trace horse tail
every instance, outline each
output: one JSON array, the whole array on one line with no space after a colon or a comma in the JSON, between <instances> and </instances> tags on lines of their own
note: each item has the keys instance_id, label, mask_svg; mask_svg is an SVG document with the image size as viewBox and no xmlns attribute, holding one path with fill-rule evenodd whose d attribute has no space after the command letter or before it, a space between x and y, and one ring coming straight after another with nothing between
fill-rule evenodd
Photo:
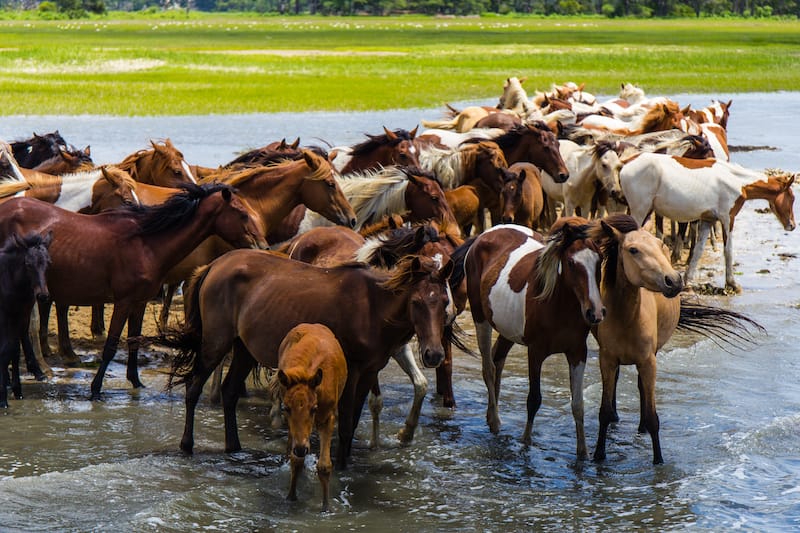
<instances>
[{"instance_id":1,"label":"horse tail","mask_svg":"<svg viewBox=\"0 0 800 533\"><path fill-rule=\"evenodd\" d=\"M178 353L173 359L168 382L167 389L186 382L193 372L196 359L200 352L202 344L202 322L199 301L199 295L202 284L210 270L210 264L196 268L184 291L185 313L185 320L182 326L161 331L154 342L161 345L176 349Z\"/></svg>"},{"instance_id":2,"label":"horse tail","mask_svg":"<svg viewBox=\"0 0 800 533\"><path fill-rule=\"evenodd\" d=\"M446 120L432 121L422 120L421 123L425 128L432 129L455 130L457 125L457 118L452 118L454 119Z\"/></svg>"},{"instance_id":3,"label":"horse tail","mask_svg":"<svg viewBox=\"0 0 800 533\"><path fill-rule=\"evenodd\" d=\"M450 257L453 263L453 271L449 279L449 283L452 290L456 289L465 279L465 261L467 253L476 240L477 236L475 237L470 237L454 250Z\"/></svg>"},{"instance_id":4,"label":"horse tail","mask_svg":"<svg viewBox=\"0 0 800 533\"><path fill-rule=\"evenodd\" d=\"M705 305L682 298L681 303L679 320L677 330L698 333L710 339L716 344L724 349L723 343L731 347L741 347L743 343L750 344L754 343L754 331L760 333L766 333L766 329L756 321L740 313L712 306Z\"/></svg>"}]
</instances>

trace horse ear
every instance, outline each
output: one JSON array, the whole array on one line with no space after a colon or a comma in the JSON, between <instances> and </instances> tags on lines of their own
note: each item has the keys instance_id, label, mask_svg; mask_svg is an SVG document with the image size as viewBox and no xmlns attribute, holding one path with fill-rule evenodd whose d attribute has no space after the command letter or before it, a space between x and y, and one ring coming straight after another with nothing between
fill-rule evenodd
<instances>
[{"instance_id":1,"label":"horse ear","mask_svg":"<svg viewBox=\"0 0 800 533\"><path fill-rule=\"evenodd\" d=\"M691 111L691 103L684 108L680 110L682 114L686 115L687 114Z\"/></svg>"},{"instance_id":2,"label":"horse ear","mask_svg":"<svg viewBox=\"0 0 800 533\"><path fill-rule=\"evenodd\" d=\"M414 237L414 241L415 249L419 249L423 246L425 242L426 232L424 226L419 226L416 231Z\"/></svg>"},{"instance_id":3,"label":"horse ear","mask_svg":"<svg viewBox=\"0 0 800 533\"><path fill-rule=\"evenodd\" d=\"M279 144L278 149L279 150L283 150L287 149L288 146L285 138L282 138Z\"/></svg>"},{"instance_id":4,"label":"horse ear","mask_svg":"<svg viewBox=\"0 0 800 533\"><path fill-rule=\"evenodd\" d=\"M452 259L448 259L445 265L438 271L437 276L440 280L445 280L449 279L453 272L454 268L454 264Z\"/></svg>"},{"instance_id":5,"label":"horse ear","mask_svg":"<svg viewBox=\"0 0 800 533\"><path fill-rule=\"evenodd\" d=\"M526 81L527 81L528 77L527 76L523 76L525 77L518 78L519 83L522 84Z\"/></svg>"},{"instance_id":6,"label":"horse ear","mask_svg":"<svg viewBox=\"0 0 800 533\"><path fill-rule=\"evenodd\" d=\"M316 372L309 382L309 386L313 389L317 388L321 383L322 381L323 376L323 372L322 368L318 368Z\"/></svg>"},{"instance_id":7,"label":"horse ear","mask_svg":"<svg viewBox=\"0 0 800 533\"><path fill-rule=\"evenodd\" d=\"M226 203L230 203L232 199L232 191L228 188L224 188L221 190L222 196L223 198Z\"/></svg>"},{"instance_id":8,"label":"horse ear","mask_svg":"<svg viewBox=\"0 0 800 533\"><path fill-rule=\"evenodd\" d=\"M578 92L582 92L584 89L586 84L587 83L583 82L578 86L577 91Z\"/></svg>"},{"instance_id":9,"label":"horse ear","mask_svg":"<svg viewBox=\"0 0 800 533\"><path fill-rule=\"evenodd\" d=\"M300 143L300 139L298 136L292 144L291 144L290 148L294 149L294 150L298 149Z\"/></svg>"},{"instance_id":10,"label":"horse ear","mask_svg":"<svg viewBox=\"0 0 800 533\"><path fill-rule=\"evenodd\" d=\"M311 152L307 150L303 150L303 157L305 161L309 168L313 170L319 167Z\"/></svg>"},{"instance_id":11,"label":"horse ear","mask_svg":"<svg viewBox=\"0 0 800 533\"><path fill-rule=\"evenodd\" d=\"M613 239L619 243L622 239L622 233L612 226L608 224L603 220L600 220L601 227L607 236Z\"/></svg>"},{"instance_id":12,"label":"horse ear","mask_svg":"<svg viewBox=\"0 0 800 533\"><path fill-rule=\"evenodd\" d=\"M727 104L725 104L727 110L730 110L730 108L732 104L732 99L728 101Z\"/></svg>"},{"instance_id":13,"label":"horse ear","mask_svg":"<svg viewBox=\"0 0 800 533\"><path fill-rule=\"evenodd\" d=\"M412 139L414 139L417 133L419 125L417 125L414 129L409 132L409 137Z\"/></svg>"},{"instance_id":14,"label":"horse ear","mask_svg":"<svg viewBox=\"0 0 800 533\"><path fill-rule=\"evenodd\" d=\"M83 153L87 156L91 156L91 152L90 145L87 145L83 151Z\"/></svg>"},{"instance_id":15,"label":"horse ear","mask_svg":"<svg viewBox=\"0 0 800 533\"><path fill-rule=\"evenodd\" d=\"M383 129L387 138L388 139L392 141L396 140L397 139L397 135L384 126L383 125Z\"/></svg>"},{"instance_id":16,"label":"horse ear","mask_svg":"<svg viewBox=\"0 0 800 533\"><path fill-rule=\"evenodd\" d=\"M118 184L119 181L114 173L110 172L109 171L108 167L104 166L102 167L101 168L101 172L104 178L110 183L114 184Z\"/></svg>"},{"instance_id":17,"label":"horse ear","mask_svg":"<svg viewBox=\"0 0 800 533\"><path fill-rule=\"evenodd\" d=\"M290 384L289 382L289 378L288 377L283 370L279 369L278 372L277 376L280 383L284 388L288 388Z\"/></svg>"}]
</instances>

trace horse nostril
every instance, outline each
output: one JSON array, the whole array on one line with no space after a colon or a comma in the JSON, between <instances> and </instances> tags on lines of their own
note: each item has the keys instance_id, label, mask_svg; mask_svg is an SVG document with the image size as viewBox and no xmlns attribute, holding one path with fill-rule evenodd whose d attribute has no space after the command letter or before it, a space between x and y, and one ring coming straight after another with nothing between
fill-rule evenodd
<instances>
[{"instance_id":1,"label":"horse nostril","mask_svg":"<svg viewBox=\"0 0 800 533\"><path fill-rule=\"evenodd\" d=\"M302 458L306 456L308 452L308 447L304 446L295 446L293 450L293 454L298 458Z\"/></svg>"},{"instance_id":2,"label":"horse nostril","mask_svg":"<svg viewBox=\"0 0 800 533\"><path fill-rule=\"evenodd\" d=\"M444 360L444 353L440 351L436 350L429 349L424 352L423 357L423 362L426 367L430 368L434 368L439 366Z\"/></svg>"},{"instance_id":3,"label":"horse nostril","mask_svg":"<svg viewBox=\"0 0 800 533\"><path fill-rule=\"evenodd\" d=\"M49 294L47 293L39 293L37 296L37 300L42 303L46 303L49 299Z\"/></svg>"},{"instance_id":4,"label":"horse nostril","mask_svg":"<svg viewBox=\"0 0 800 533\"><path fill-rule=\"evenodd\" d=\"M350 228L353 229L356 227L357 223L356 217L349 220Z\"/></svg>"},{"instance_id":5,"label":"horse nostril","mask_svg":"<svg viewBox=\"0 0 800 533\"><path fill-rule=\"evenodd\" d=\"M503 216L501 219L502 223L507 224L513 223L512 222L512 218L507 216Z\"/></svg>"},{"instance_id":6,"label":"horse nostril","mask_svg":"<svg viewBox=\"0 0 800 533\"><path fill-rule=\"evenodd\" d=\"M665 276L665 285L670 288L673 287L673 281L667 276Z\"/></svg>"}]
</instances>

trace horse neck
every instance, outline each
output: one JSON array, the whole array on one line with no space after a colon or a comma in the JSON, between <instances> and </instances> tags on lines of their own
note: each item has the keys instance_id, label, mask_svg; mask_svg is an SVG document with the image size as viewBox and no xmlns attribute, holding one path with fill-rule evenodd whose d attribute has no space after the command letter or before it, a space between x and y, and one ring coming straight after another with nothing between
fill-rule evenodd
<instances>
[{"instance_id":1,"label":"horse neck","mask_svg":"<svg viewBox=\"0 0 800 533\"><path fill-rule=\"evenodd\" d=\"M339 180L339 184L345 196L355 212L358 223L357 231L366 222L383 215L397 213L401 214L407 212L407 205L405 197L409 183L407 179L376 178L368 179L355 177L357 178L343 179Z\"/></svg>"},{"instance_id":2,"label":"horse neck","mask_svg":"<svg viewBox=\"0 0 800 533\"><path fill-rule=\"evenodd\" d=\"M374 283L370 289L371 296L374 302L380 302L379 308L372 313L376 319L375 323L380 324L381 336L392 344L401 345L409 341L414 334L414 326L410 319L408 310L409 306L410 290L394 291L383 288L379 282L386 278L379 278L378 282Z\"/></svg>"},{"instance_id":3,"label":"horse neck","mask_svg":"<svg viewBox=\"0 0 800 533\"><path fill-rule=\"evenodd\" d=\"M746 200L757 199L762 199L770 201L774 201L778 194L783 190L780 184L775 179L771 180L765 175L759 179L743 186L742 191L743 195Z\"/></svg>"},{"instance_id":4,"label":"horse neck","mask_svg":"<svg viewBox=\"0 0 800 533\"><path fill-rule=\"evenodd\" d=\"M296 207L302 204L302 198L300 194L301 188L306 177L305 171L292 171L279 177L270 172L265 172L248 180L236 185L240 196L247 200L258 213L267 232L277 225L282 220Z\"/></svg>"},{"instance_id":5,"label":"horse neck","mask_svg":"<svg viewBox=\"0 0 800 533\"><path fill-rule=\"evenodd\" d=\"M630 282L625 274L621 257L618 259L613 279L608 279L607 267L603 268L602 278L600 287L602 300L607 309L608 317L633 325L640 313L641 295L641 288L634 285Z\"/></svg>"}]
</instances>

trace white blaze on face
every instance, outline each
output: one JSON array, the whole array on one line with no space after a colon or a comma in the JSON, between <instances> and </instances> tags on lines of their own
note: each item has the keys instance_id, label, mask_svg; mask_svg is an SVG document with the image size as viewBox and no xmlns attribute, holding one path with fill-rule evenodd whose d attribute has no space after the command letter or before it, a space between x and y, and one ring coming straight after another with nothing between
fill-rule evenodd
<instances>
[{"instance_id":1,"label":"white blaze on face","mask_svg":"<svg viewBox=\"0 0 800 533\"><path fill-rule=\"evenodd\" d=\"M600 292L595 274L597 265L600 259L599 255L594 251L588 248L585 248L574 255L573 259L584 267L586 271L588 279L589 297L593 307L597 310L602 308L603 304L600 296Z\"/></svg>"},{"instance_id":2,"label":"white blaze on face","mask_svg":"<svg viewBox=\"0 0 800 533\"><path fill-rule=\"evenodd\" d=\"M446 325L451 325L457 316L449 281L445 281L445 288L448 301L446 308ZM434 261L438 270L442 268L443 258L442 254L438 253L433 256Z\"/></svg>"},{"instance_id":3,"label":"white blaze on face","mask_svg":"<svg viewBox=\"0 0 800 533\"><path fill-rule=\"evenodd\" d=\"M529 238L519 247L510 254L506 263L502 269L495 284L490 290L488 297L491 312L492 322L496 330L503 336L516 343L522 343L525 329L525 297L528 287L527 282L519 292L514 292L509 285L510 274L515 265L525 256L544 247L539 241ZM494 226L489 232L504 227L514 229L532 237L532 232L529 228L507 225Z\"/></svg>"},{"instance_id":4,"label":"white blaze on face","mask_svg":"<svg viewBox=\"0 0 800 533\"><path fill-rule=\"evenodd\" d=\"M189 166L185 160L181 160L181 165L186 175L190 179L192 183L197 184L197 182Z\"/></svg>"}]
</instances>

